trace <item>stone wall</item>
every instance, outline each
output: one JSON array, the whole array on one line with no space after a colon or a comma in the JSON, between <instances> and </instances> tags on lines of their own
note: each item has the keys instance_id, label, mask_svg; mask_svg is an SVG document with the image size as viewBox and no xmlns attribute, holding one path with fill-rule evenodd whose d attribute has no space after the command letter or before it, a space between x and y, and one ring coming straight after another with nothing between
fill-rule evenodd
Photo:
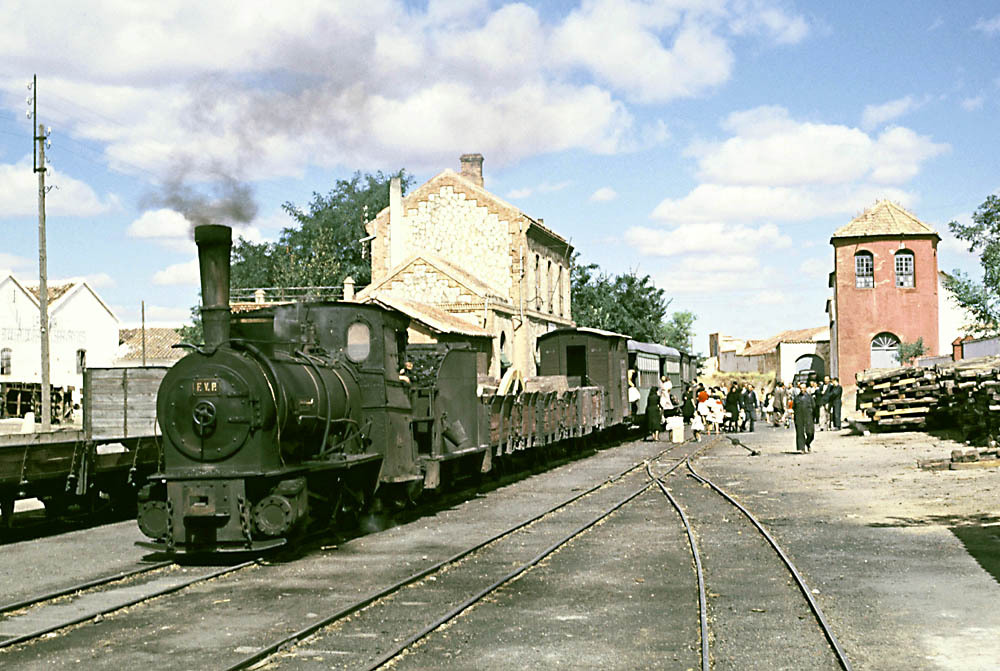
<instances>
[{"instance_id":1,"label":"stone wall","mask_svg":"<svg viewBox=\"0 0 1000 671\"><path fill-rule=\"evenodd\" d=\"M483 302L476 294L453 279L439 272L429 264L419 259L409 265L380 290L396 297L430 304L477 303Z\"/></svg>"},{"instance_id":2,"label":"stone wall","mask_svg":"<svg viewBox=\"0 0 1000 671\"><path fill-rule=\"evenodd\" d=\"M436 193L431 193L414 208L407 209L405 214L409 235L410 254L428 251L469 272L486 284L500 291L503 296L510 297L512 288L511 265L511 224L450 185L445 185Z\"/></svg>"}]
</instances>

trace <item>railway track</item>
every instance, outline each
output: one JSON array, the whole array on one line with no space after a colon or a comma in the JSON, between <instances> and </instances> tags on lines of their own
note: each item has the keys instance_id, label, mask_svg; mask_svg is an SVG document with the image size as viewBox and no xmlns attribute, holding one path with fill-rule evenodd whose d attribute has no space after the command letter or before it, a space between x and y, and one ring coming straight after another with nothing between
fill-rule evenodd
<instances>
[{"instance_id":1,"label":"railway track","mask_svg":"<svg viewBox=\"0 0 1000 671\"><path fill-rule=\"evenodd\" d=\"M425 638L522 576L569 543L603 521L652 487L653 481L645 480L622 496L619 491L627 475L640 475L647 462L640 462L611 478L556 505L543 512L449 558L326 616L303 630L274 642L230 666L227 671L235 671L263 666L266 660L266 668L279 668L290 658L311 658L323 639L339 639L334 647L343 648L343 641L360 641L363 647L355 655L339 649L332 654L340 656L331 668L363 669L370 671L384 667L405 654ZM441 615L429 618L424 626L414 631L410 610L429 604L435 597L427 597L425 593L435 591L438 577L455 582L455 575L462 572L473 574L470 584L474 584ZM618 485L611 496L595 510L581 511L580 519L567 524L570 530L546 534L544 540L522 541L517 534L528 533L542 525L558 525L550 519L572 505L603 490L611 490L611 485ZM383 630L391 619L394 630L374 638L366 635L377 621ZM526 546L516 553L497 548L500 543ZM680 468L689 454L676 460L672 469ZM661 458L675 448L668 448L653 458ZM512 562L511 555L523 555L519 561ZM392 613L407 613L405 618L394 617ZM388 641L392 643L386 650L383 644ZM376 648L364 649L371 642ZM481 552L489 556L476 557ZM687 449L695 449L689 442Z\"/></svg>"},{"instance_id":2,"label":"railway track","mask_svg":"<svg viewBox=\"0 0 1000 671\"><path fill-rule=\"evenodd\" d=\"M89 581L6 605L0 606L0 649L30 642L79 624L100 618L110 613L179 591L201 582L214 579L256 564L254 560L222 568L181 568L170 562L161 562Z\"/></svg>"},{"instance_id":3,"label":"railway track","mask_svg":"<svg viewBox=\"0 0 1000 671\"><path fill-rule=\"evenodd\" d=\"M688 458L683 461L689 477L710 490L737 510L752 526L781 562L788 575L793 579L824 637L833 661L845 671L853 671L850 661L835 635L813 593L788 555L764 526L753 514L716 483L699 473ZM710 641L719 638L710 636L708 620L709 616L705 572L694 527L681 505L665 484L664 478L668 474L654 475L651 468L647 465L647 474L678 513L685 528L694 564L699 594L701 666L703 671L710 670ZM787 666L790 650L782 648L780 641L774 640L772 649L786 666L770 666L765 663L759 668L828 668L830 664L825 664L813 657ZM767 584L763 578L768 572L759 561L754 563L755 577L759 583ZM771 576L770 583L776 591L783 591L783 586ZM767 609L758 607L749 610L756 613L765 613ZM814 646L805 653L811 656L816 652ZM774 604L769 595L764 600ZM667 473L677 470L675 464ZM729 523L728 518L723 518L723 523ZM734 535L743 535L741 530ZM741 667L737 662L735 668Z\"/></svg>"},{"instance_id":4,"label":"railway track","mask_svg":"<svg viewBox=\"0 0 1000 671\"><path fill-rule=\"evenodd\" d=\"M250 565L246 563L216 571L198 568L160 565L148 568L142 575L115 575L103 580L106 586L80 585L62 590L57 594L50 594L12 604L0 621L0 647L5 648L0 654L15 652L24 648L18 645L41 637L59 641L51 635L74 625L89 621L105 623L95 627L73 627L73 636L56 645L60 649L81 647L76 641L97 635L104 636L109 628L121 627L134 632L132 621L153 622L157 613L168 611L176 613L189 609L196 613L200 607L187 605L205 597L205 591L222 591L241 596L245 585L285 584L258 571L234 581L213 582L210 590L198 590L192 597L181 596L165 601L161 599L154 608L129 609L110 618L99 617L133 605L149 602L162 595L180 591L195 584L219 577ZM641 469L643 462L639 461L612 476L603 477L599 483L562 500L558 505L518 524L517 528L535 524L552 511L569 506L574 502L608 486ZM41 646L29 646L37 664L41 664L49 645ZM436 570L432 567L401 581L400 586L416 581ZM296 561L276 566L275 570L293 572ZM342 611L337 617L341 618L363 606L357 604ZM340 553L334 552L330 559L341 564ZM458 561L459 556L438 563L442 567L448 563ZM233 667L244 668L255 661L246 661ZM463 556L475 552L475 548L469 548L459 554ZM298 636L287 637L293 640L309 633L300 631ZM208 603L220 603L231 599L216 599ZM509 534L512 530L508 529L497 536ZM372 597L379 599L384 589ZM290 642L281 641L275 649ZM260 659L259 649L252 656ZM48 621L46 626L36 626L43 621ZM205 668L223 668L220 664ZM567 464L570 469L583 467ZM20 657L7 657L12 660L20 661ZM36 668L29 663L25 668ZM84 593L75 591L84 587ZM246 649L240 645L236 651Z\"/></svg>"}]
</instances>

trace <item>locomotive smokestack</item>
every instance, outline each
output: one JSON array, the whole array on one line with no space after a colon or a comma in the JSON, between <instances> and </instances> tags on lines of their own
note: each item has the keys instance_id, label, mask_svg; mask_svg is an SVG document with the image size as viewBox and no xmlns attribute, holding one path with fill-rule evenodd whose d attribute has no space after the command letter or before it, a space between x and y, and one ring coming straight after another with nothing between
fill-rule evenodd
<instances>
[{"instance_id":1,"label":"locomotive smokestack","mask_svg":"<svg viewBox=\"0 0 1000 671\"><path fill-rule=\"evenodd\" d=\"M229 306L230 284L230 256L232 240L232 232L230 227L221 225L201 225L194 228L194 234L199 253L202 299L201 315L206 346L213 347L228 343L230 335L230 311Z\"/></svg>"}]
</instances>

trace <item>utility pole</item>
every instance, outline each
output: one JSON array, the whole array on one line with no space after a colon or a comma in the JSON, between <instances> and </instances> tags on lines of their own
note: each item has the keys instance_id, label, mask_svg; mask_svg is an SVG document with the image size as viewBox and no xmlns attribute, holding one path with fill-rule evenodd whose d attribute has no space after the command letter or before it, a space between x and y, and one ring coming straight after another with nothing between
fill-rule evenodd
<instances>
[{"instance_id":1,"label":"utility pole","mask_svg":"<svg viewBox=\"0 0 1000 671\"><path fill-rule=\"evenodd\" d=\"M39 221L38 228L39 250L39 288L41 367L41 390L42 432L51 431L51 404L48 317L46 230L45 199L46 192L45 181L45 147L47 139L44 125L39 123L33 144L34 150L34 172L38 174L39 185L38 198ZM30 114L33 126L37 119L37 77L35 74L30 87L32 94L28 101L33 105Z\"/></svg>"}]
</instances>

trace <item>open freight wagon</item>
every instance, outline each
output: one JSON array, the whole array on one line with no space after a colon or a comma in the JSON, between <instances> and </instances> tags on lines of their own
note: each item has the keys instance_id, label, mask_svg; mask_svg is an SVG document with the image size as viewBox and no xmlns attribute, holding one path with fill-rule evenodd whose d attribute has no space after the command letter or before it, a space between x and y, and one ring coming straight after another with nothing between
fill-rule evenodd
<instances>
[{"instance_id":1,"label":"open freight wagon","mask_svg":"<svg viewBox=\"0 0 1000 671\"><path fill-rule=\"evenodd\" d=\"M15 500L36 498L44 502L47 515L58 515L74 504L90 509L101 500L128 509L134 507L136 489L156 470L159 459L156 419L156 393L167 366L88 368L84 374L82 429L61 428L48 432L0 435L0 521L5 527L10 525Z\"/></svg>"}]
</instances>

